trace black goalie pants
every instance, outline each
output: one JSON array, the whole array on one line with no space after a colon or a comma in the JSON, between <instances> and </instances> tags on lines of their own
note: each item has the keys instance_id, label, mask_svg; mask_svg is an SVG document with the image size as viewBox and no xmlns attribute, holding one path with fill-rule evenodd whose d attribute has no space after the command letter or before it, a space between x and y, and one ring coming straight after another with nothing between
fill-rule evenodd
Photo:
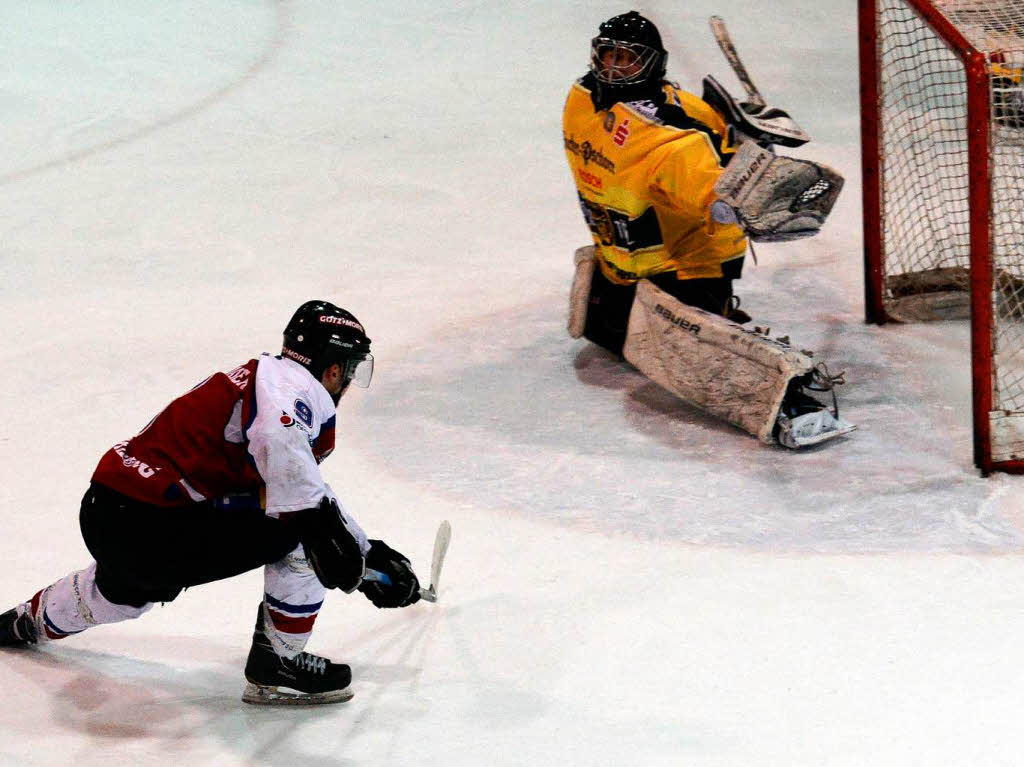
<instances>
[{"instance_id":1,"label":"black goalie pants","mask_svg":"<svg viewBox=\"0 0 1024 767\"><path fill-rule=\"evenodd\" d=\"M595 267L592 279L588 303L584 334L587 339L621 357L626 336L629 317L636 291L636 284L620 285L611 282L604 276L599 267ZM679 280L673 271L646 278L651 282L683 303L725 317L730 310L733 293L732 282L740 276L743 259L739 258L723 264L724 277L718 278Z\"/></svg>"},{"instance_id":2,"label":"black goalie pants","mask_svg":"<svg viewBox=\"0 0 1024 767\"><path fill-rule=\"evenodd\" d=\"M133 500L103 486L93 483L83 497L80 514L80 525L85 544L97 563L96 584L103 596L113 603L139 607L147 603L171 601L185 588L231 577L279 560L298 546L298 537L291 525L281 520L267 517L262 510L226 510L204 502L173 508L158 507Z\"/></svg>"}]
</instances>

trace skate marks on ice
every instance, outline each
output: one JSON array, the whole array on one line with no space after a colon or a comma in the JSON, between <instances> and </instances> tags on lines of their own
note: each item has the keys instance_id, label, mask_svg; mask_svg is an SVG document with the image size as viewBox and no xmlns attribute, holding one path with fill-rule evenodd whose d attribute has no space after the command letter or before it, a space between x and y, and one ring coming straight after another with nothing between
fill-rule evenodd
<instances>
[{"instance_id":1,"label":"skate marks on ice","mask_svg":"<svg viewBox=\"0 0 1024 767\"><path fill-rule=\"evenodd\" d=\"M169 90L159 85L164 78L181 82L182 56L203 45L194 38L193 18L174 19L150 13L140 18L119 19L119 27L129 31L133 24L140 25L125 39L109 41L110 25L94 22L98 14L101 19L104 10L83 5L83 16L63 29L53 14L37 18L42 8L27 4L17 13L29 16L21 22L41 36L63 41L50 47L34 45L23 57L23 66L37 65L41 71L53 72L54 82L43 86L41 92L97 92L95 97L87 100L89 112L76 122L52 126L48 131L35 123L29 152L10 155L16 159L37 154L41 136L48 137L50 148L63 149L56 156L28 166L0 171L0 187L133 144L165 129L187 121L231 96L270 68L284 46L291 27L290 11L285 0L269 0L265 14L270 16L266 38L258 49L240 54L252 59L224 83L162 117L144 118L141 126L137 115L160 111ZM230 23L215 17L205 19L204 27L210 35L220 26L237 37L239 15L251 13L251 9L235 7ZM226 53L222 50L208 57L198 71L222 65ZM31 109L32 101L45 98L29 92L12 94ZM162 62L159 57L164 45L176 45L177 53ZM223 36L210 40L209 47L215 50L230 45ZM144 104L133 101L143 93L152 94ZM174 25L181 25L180 37L175 38ZM74 106L79 96L64 106ZM112 60L121 49L121 59ZM34 34L25 39L38 40Z\"/></svg>"},{"instance_id":2,"label":"skate marks on ice","mask_svg":"<svg viewBox=\"0 0 1024 767\"><path fill-rule=\"evenodd\" d=\"M815 350L834 373L845 369L848 384L840 389L840 409L860 430L831 444L799 452L763 445L747 434L678 401L609 354L566 336L562 295L552 295L511 311L479 316L421 344L393 351L373 395L346 426L389 472L461 502L521 510L523 514L601 529L708 545L833 552L938 551L1008 551L1018 549L1023 537L997 504L985 502L1001 480L982 480L970 465L969 408L959 405L959 382L951 383L928 343L865 325L854 316L841 314L795 317L783 325L798 344ZM800 294L787 284L786 295ZM760 286L765 295L777 287ZM750 303L757 306L756 285ZM443 354L458 347L460 355Z\"/></svg>"}]
</instances>

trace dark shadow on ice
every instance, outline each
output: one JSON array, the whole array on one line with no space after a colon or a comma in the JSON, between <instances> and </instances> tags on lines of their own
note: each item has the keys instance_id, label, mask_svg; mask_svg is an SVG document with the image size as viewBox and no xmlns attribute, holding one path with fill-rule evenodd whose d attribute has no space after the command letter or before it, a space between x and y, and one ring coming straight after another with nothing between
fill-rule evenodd
<instances>
[{"instance_id":1,"label":"dark shadow on ice","mask_svg":"<svg viewBox=\"0 0 1024 767\"><path fill-rule=\"evenodd\" d=\"M505 312L481 315L379 362L379 377L344 428L390 472L466 503L514 510L538 518L696 544L778 550L844 552L925 551L1017 551L1021 538L1012 522L984 503L993 489L970 465L968 415L950 407L941 388L917 370L928 365L926 346L918 353L890 334L846 316L796 317L784 326L802 348L812 348L834 373L845 369L848 383L840 390L841 413L860 427L852 435L815 449L796 452L760 443L757 439L678 400L609 353L565 335L562 296L553 296Z\"/></svg>"},{"instance_id":2,"label":"dark shadow on ice","mask_svg":"<svg viewBox=\"0 0 1024 767\"><path fill-rule=\"evenodd\" d=\"M354 763L343 758L343 746L335 758L305 748L297 725L311 726L337 715L336 707L260 707L243 704L240 699L244 680L240 671L245 660L232 658L230 672L215 662L199 667L191 662L188 668L131 657L129 646L122 655L103 653L76 647L67 639L66 643L0 653L0 664L26 679L25 685L53 702L48 724L88 738L106 741L105 749L124 749L110 752L129 755L132 742L145 740L147 752L158 751L171 757L189 741L213 741L245 763L269 765L291 763L324 767L345 767ZM196 657L206 657L212 650L201 640L176 637L172 641L192 644ZM169 647L171 657L178 651ZM130 755L121 760L130 763Z\"/></svg>"}]
</instances>

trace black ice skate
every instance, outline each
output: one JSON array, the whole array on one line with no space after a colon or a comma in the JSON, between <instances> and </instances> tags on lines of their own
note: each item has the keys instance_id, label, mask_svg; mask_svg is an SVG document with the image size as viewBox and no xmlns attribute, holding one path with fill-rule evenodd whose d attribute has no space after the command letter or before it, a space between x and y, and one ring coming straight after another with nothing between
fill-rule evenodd
<instances>
[{"instance_id":1,"label":"black ice skate","mask_svg":"<svg viewBox=\"0 0 1024 767\"><path fill-rule=\"evenodd\" d=\"M23 647L37 643L36 627L28 612L18 614L17 607L0 614L0 647Z\"/></svg>"},{"instance_id":2,"label":"black ice skate","mask_svg":"<svg viewBox=\"0 0 1024 767\"><path fill-rule=\"evenodd\" d=\"M343 664L336 664L325 658L304 652L300 653L293 659L284 658L275 652L263 630L263 612L261 604L244 674L248 682L243 693L242 701L253 704L296 705L321 704L343 702L352 698L350 666Z\"/></svg>"}]
</instances>

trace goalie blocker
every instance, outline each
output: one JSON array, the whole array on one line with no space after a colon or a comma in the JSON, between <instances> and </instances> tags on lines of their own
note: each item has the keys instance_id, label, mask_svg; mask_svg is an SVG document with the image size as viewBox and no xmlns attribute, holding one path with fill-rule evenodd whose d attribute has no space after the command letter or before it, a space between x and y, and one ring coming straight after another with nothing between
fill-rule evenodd
<instances>
[{"instance_id":1,"label":"goalie blocker","mask_svg":"<svg viewBox=\"0 0 1024 767\"><path fill-rule=\"evenodd\" d=\"M714 191L718 198L711 206L711 217L720 223L739 224L754 241L785 241L816 235L833 207L843 186L843 176L830 168L813 162L775 155L769 150L749 141L743 143L714 186Z\"/></svg>"}]
</instances>

